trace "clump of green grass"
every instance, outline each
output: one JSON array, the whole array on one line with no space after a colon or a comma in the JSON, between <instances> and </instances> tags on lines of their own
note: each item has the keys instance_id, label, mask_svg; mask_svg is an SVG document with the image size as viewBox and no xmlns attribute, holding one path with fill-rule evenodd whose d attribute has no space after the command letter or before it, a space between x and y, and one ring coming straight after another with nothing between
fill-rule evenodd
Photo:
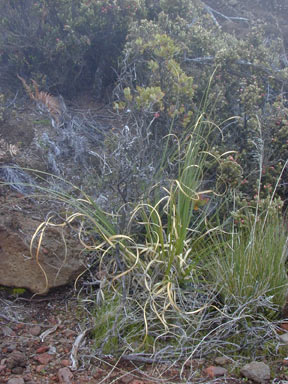
<instances>
[{"instance_id":1,"label":"clump of green grass","mask_svg":"<svg viewBox=\"0 0 288 384\"><path fill-rule=\"evenodd\" d=\"M272 307L276 312L283 305L286 299L288 281L285 264L287 257L287 235L282 218L279 214L276 207L272 204L262 213L252 212L250 208L246 208L245 213L242 217L245 216L245 225L240 227L233 223L231 233L214 233L211 237L214 248L213 253L213 259L214 263L213 272L213 278L217 286L224 303L233 307L242 305L251 302L250 309L251 313L255 313L258 311L269 312ZM261 303L264 297L270 304L271 308L261 308Z\"/></svg>"}]
</instances>

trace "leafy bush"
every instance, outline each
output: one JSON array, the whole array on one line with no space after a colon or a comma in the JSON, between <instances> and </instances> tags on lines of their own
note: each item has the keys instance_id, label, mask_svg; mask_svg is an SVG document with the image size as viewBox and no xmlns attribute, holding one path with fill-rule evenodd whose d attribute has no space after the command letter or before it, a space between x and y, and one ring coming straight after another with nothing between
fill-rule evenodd
<instances>
[{"instance_id":1,"label":"leafy bush","mask_svg":"<svg viewBox=\"0 0 288 384\"><path fill-rule=\"evenodd\" d=\"M141 14L142 4L135 0L116 1L112 0L83 0L76 2L72 0L48 1L40 0L36 2L31 0L18 1L10 0L1 3L0 10L2 17L0 26L1 36L0 42L1 58L1 82L8 86L14 83L17 72L37 80L41 79L48 87L67 94L73 92L93 87L98 96L103 92L103 87L112 82L115 76L113 70L117 65L117 60L123 46L130 21Z\"/></svg>"},{"instance_id":2,"label":"leafy bush","mask_svg":"<svg viewBox=\"0 0 288 384\"><path fill-rule=\"evenodd\" d=\"M159 2L159 7L152 20L135 21L130 28L127 42L124 48L121 73L115 93L117 97L116 108L125 111L127 118L136 119L139 127L144 120L149 128L150 139L154 137L161 148L161 138L168 133L172 133L171 128L173 124L173 132L185 136L188 125L195 123L204 109L207 121L214 121L221 129L208 139L221 153L233 150L238 153L237 160L242 170L237 184L243 193L253 196L256 187L255 178L259 162L259 152L265 141L265 151L261 154L263 165L267 171L271 168L269 184L275 182L278 174L286 159L286 102L283 92L288 73L282 62L283 45L277 31L267 31L262 23L252 25L242 38L223 31L216 20L212 9L199 2L178 1L174 2L164 0ZM283 175L281 196L285 196L286 171ZM215 67L215 74L212 81L209 80ZM274 147L277 148L277 155L274 159ZM246 23L244 18L238 22ZM144 137L147 132L142 128ZM280 151L280 162L277 157ZM241 183L244 179L249 183Z\"/></svg>"}]
</instances>

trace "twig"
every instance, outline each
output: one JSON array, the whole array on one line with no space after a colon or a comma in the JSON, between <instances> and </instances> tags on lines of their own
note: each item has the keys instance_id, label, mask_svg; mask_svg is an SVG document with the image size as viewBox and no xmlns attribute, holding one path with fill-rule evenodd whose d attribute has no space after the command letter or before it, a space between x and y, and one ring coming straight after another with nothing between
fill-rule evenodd
<instances>
[{"instance_id":1,"label":"twig","mask_svg":"<svg viewBox=\"0 0 288 384\"><path fill-rule=\"evenodd\" d=\"M12 100L13 101L8 102L5 106L5 108L9 108L12 104L13 105L17 98L18 94L18 89L15 96Z\"/></svg>"},{"instance_id":2,"label":"twig","mask_svg":"<svg viewBox=\"0 0 288 384\"><path fill-rule=\"evenodd\" d=\"M70 356L71 362L72 360L72 364L69 368L73 371L77 370L78 366L78 358L77 360L78 350L80 345L82 341L87 334L88 332L92 330L91 326L90 328L85 329L83 332L78 335L73 345L72 350Z\"/></svg>"},{"instance_id":3,"label":"twig","mask_svg":"<svg viewBox=\"0 0 288 384\"><path fill-rule=\"evenodd\" d=\"M56 331L58 327L61 323L61 321L58 321L60 322L53 327L47 330L42 333L41 333L39 337L40 337L41 342L43 342L46 337L50 334Z\"/></svg>"},{"instance_id":4,"label":"twig","mask_svg":"<svg viewBox=\"0 0 288 384\"><path fill-rule=\"evenodd\" d=\"M189 58L186 56L186 52L184 52L184 61L190 61L198 63L204 63L214 61L215 57L213 56L206 56L193 58Z\"/></svg>"},{"instance_id":5,"label":"twig","mask_svg":"<svg viewBox=\"0 0 288 384\"><path fill-rule=\"evenodd\" d=\"M167 364L171 364L173 360L166 360L166 359L146 357L140 354L131 354L127 355L123 355L122 354L121 359L129 361L132 361L146 363L150 364L157 363Z\"/></svg>"},{"instance_id":6,"label":"twig","mask_svg":"<svg viewBox=\"0 0 288 384\"><path fill-rule=\"evenodd\" d=\"M252 62L245 60L241 59L237 59L234 64L249 66L259 69L267 73L280 72L281 70L282 69L274 68L276 69L271 69L260 65L254 64ZM198 63L202 63L204 64L212 62L216 59L215 58L214 56L207 56L192 58L187 57L186 52L184 52L184 58L183 56L184 61L188 61Z\"/></svg>"},{"instance_id":7,"label":"twig","mask_svg":"<svg viewBox=\"0 0 288 384\"><path fill-rule=\"evenodd\" d=\"M205 4L204 3L204 7L210 15L217 26L221 27L216 18L214 15L215 14L225 19L225 20L232 21L240 21L249 22L249 19L242 17L233 17L227 16L220 12L216 10Z\"/></svg>"}]
</instances>

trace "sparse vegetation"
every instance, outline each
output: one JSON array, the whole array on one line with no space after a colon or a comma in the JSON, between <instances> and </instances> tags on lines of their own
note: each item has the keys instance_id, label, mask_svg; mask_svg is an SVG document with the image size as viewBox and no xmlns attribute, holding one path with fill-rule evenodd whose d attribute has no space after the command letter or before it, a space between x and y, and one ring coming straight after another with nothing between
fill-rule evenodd
<instances>
[{"instance_id":1,"label":"sparse vegetation","mask_svg":"<svg viewBox=\"0 0 288 384\"><path fill-rule=\"evenodd\" d=\"M94 323L95 348L100 355L114 354L160 361L173 359L185 362L192 357L205 355L215 348L222 353L240 354L244 346L252 354L269 346L277 328L277 319L286 300L288 281L286 269L287 249L287 232L284 224L287 193L287 156L288 152L287 65L283 65L283 41L279 30L267 31L263 24L240 17L235 18L249 30L237 35L222 27L218 18L236 20L212 9L205 2L188 0L130 1L60 1L56 4L46 1L17 3L7 0L0 8L4 17L0 26L7 33L0 40L0 48L4 53L0 63L11 80L18 72L38 81L47 90L64 92L67 96L83 87L98 96L108 83L114 85L112 113L119 125L106 130L100 130L91 116L69 112L55 136L43 135L34 140L49 170L58 176L53 177L44 171L34 171L33 188L63 204L63 214L51 214L37 229L32 239L37 259L46 227L78 227L79 239L90 261L87 270L92 288L88 300ZM28 175L18 180L19 168L2 166L3 185L27 187ZM71 157L86 174L65 182L60 178L71 175L65 168L65 159ZM1 137L1 153L9 149ZM44 186L44 179L54 185ZM238 337L243 330L246 337Z\"/></svg>"}]
</instances>

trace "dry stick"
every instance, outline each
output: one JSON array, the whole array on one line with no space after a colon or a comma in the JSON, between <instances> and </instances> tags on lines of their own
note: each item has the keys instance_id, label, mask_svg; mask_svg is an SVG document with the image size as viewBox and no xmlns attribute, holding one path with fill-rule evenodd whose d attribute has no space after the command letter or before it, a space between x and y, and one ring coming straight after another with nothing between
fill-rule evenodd
<instances>
[{"instance_id":1,"label":"dry stick","mask_svg":"<svg viewBox=\"0 0 288 384\"><path fill-rule=\"evenodd\" d=\"M237 59L236 61L235 59L235 64L241 65L250 66L257 69L262 70L265 72L270 74L274 72L279 72L282 70L277 68L273 69L270 69L266 67L260 65L254 64L252 62L242 59ZM201 64L201 63L204 64L212 62L216 59L215 58L214 56L204 56L200 57L192 58L187 57L187 53L185 51L184 54L183 60L185 61L189 61Z\"/></svg>"},{"instance_id":2,"label":"dry stick","mask_svg":"<svg viewBox=\"0 0 288 384\"><path fill-rule=\"evenodd\" d=\"M106 381L111 375L115 369L118 369L117 366L121 358L121 356L116 362L107 376L106 376L101 380L99 384L101 384L105 382L106 382Z\"/></svg>"},{"instance_id":3,"label":"dry stick","mask_svg":"<svg viewBox=\"0 0 288 384\"><path fill-rule=\"evenodd\" d=\"M40 337L41 342L43 342L46 337L50 334L56 331L59 326L61 323L61 321L59 321L58 324L57 324L51 328L47 330L42 333L41 333L39 337Z\"/></svg>"},{"instance_id":4,"label":"dry stick","mask_svg":"<svg viewBox=\"0 0 288 384\"><path fill-rule=\"evenodd\" d=\"M87 334L87 333L93 329L92 327L88 327L90 328L86 328L83 332L78 335L72 347L72 352L71 350L70 358L72 362L72 364L69 368L73 371L77 370L78 366L78 358L77 360L78 350L80 345L82 341Z\"/></svg>"},{"instance_id":5,"label":"dry stick","mask_svg":"<svg viewBox=\"0 0 288 384\"><path fill-rule=\"evenodd\" d=\"M217 26L221 27L214 15L215 14L225 19L225 20L232 21L243 21L248 22L249 20L249 19L241 17L230 17L223 14L218 11L217 11L204 3L204 7L210 15Z\"/></svg>"},{"instance_id":6,"label":"dry stick","mask_svg":"<svg viewBox=\"0 0 288 384\"><path fill-rule=\"evenodd\" d=\"M133 361L138 362L147 363L151 364L156 363L170 364L174 361L173 360L152 358L146 357L140 354L131 354L127 355L123 355L122 354L121 359L129 361Z\"/></svg>"}]
</instances>

